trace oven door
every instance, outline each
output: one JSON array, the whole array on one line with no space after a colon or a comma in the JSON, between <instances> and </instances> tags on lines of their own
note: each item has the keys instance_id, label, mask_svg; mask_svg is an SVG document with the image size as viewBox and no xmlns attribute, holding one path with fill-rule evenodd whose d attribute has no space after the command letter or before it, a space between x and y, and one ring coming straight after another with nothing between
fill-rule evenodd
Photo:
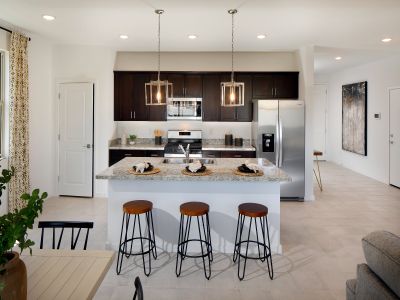
<instances>
[{"instance_id":1,"label":"oven door","mask_svg":"<svg viewBox=\"0 0 400 300\"><path fill-rule=\"evenodd\" d=\"M167 120L202 120L202 98L169 98L167 106Z\"/></svg>"}]
</instances>

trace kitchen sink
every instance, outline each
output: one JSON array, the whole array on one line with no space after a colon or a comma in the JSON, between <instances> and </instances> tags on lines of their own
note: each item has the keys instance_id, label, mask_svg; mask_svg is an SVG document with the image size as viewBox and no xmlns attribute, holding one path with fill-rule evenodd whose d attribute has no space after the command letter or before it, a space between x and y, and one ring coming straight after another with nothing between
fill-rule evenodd
<instances>
[{"instance_id":1,"label":"kitchen sink","mask_svg":"<svg viewBox=\"0 0 400 300\"><path fill-rule=\"evenodd\" d=\"M167 158L163 159L162 163L167 164L179 164L192 163L196 161L200 161L203 164L215 164L215 160L213 159L203 159L197 158L199 159L194 158L190 158L187 162L187 159L183 158Z\"/></svg>"}]
</instances>

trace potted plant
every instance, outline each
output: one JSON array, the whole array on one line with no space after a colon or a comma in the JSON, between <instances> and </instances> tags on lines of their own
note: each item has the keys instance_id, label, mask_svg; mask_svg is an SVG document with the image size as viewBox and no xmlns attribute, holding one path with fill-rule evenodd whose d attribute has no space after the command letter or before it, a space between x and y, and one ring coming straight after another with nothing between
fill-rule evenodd
<instances>
[{"instance_id":1,"label":"potted plant","mask_svg":"<svg viewBox=\"0 0 400 300\"><path fill-rule=\"evenodd\" d=\"M18 253L12 250L13 246L18 246L21 254L24 249L29 248L31 254L34 242L27 237L27 230L33 228L34 221L42 211L44 199L48 196L46 192L40 194L39 189L35 189L31 194L26 193L21 196L22 200L26 201L26 206L20 210L16 209L0 217L0 299L26 299L27 295L27 276L25 264L20 258ZM14 175L14 167L10 170L4 169L0 177L0 197L7 184Z\"/></svg>"},{"instance_id":2,"label":"potted plant","mask_svg":"<svg viewBox=\"0 0 400 300\"><path fill-rule=\"evenodd\" d=\"M133 134L129 135L129 143L130 145L134 145L135 143L135 139L136 141L137 136Z\"/></svg>"}]
</instances>

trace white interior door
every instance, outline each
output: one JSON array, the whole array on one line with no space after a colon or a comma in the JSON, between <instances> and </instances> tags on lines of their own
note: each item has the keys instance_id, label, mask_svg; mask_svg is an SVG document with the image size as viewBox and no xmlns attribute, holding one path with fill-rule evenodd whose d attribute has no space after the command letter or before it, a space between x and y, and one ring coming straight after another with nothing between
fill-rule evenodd
<instances>
[{"instance_id":1,"label":"white interior door","mask_svg":"<svg viewBox=\"0 0 400 300\"><path fill-rule=\"evenodd\" d=\"M59 85L59 191L59 195L93 197L93 83L66 83Z\"/></svg>"},{"instance_id":2,"label":"white interior door","mask_svg":"<svg viewBox=\"0 0 400 300\"><path fill-rule=\"evenodd\" d=\"M319 84L318 85L314 85L313 90L313 105L312 109L313 129L313 146L314 150L322 151L323 156L317 159L325 160L326 154L326 112L327 90L327 85Z\"/></svg>"},{"instance_id":3,"label":"white interior door","mask_svg":"<svg viewBox=\"0 0 400 300\"><path fill-rule=\"evenodd\" d=\"M400 187L400 116L400 88L396 89L391 89L389 101L390 101L390 136L389 140L390 146L390 184L395 186Z\"/></svg>"}]
</instances>

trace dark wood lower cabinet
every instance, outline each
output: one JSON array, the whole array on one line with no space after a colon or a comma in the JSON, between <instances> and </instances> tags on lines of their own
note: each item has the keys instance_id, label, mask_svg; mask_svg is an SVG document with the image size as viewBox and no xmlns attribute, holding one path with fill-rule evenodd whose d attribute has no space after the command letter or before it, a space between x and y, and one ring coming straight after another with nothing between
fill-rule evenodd
<instances>
[{"instance_id":1,"label":"dark wood lower cabinet","mask_svg":"<svg viewBox=\"0 0 400 300\"><path fill-rule=\"evenodd\" d=\"M221 156L221 152L219 151L213 151L209 150L211 151L205 150L207 151L202 151L202 154L203 158L220 158Z\"/></svg>"},{"instance_id":2,"label":"dark wood lower cabinet","mask_svg":"<svg viewBox=\"0 0 400 300\"><path fill-rule=\"evenodd\" d=\"M221 151L221 158L255 158L256 156L256 152L254 151Z\"/></svg>"},{"instance_id":3,"label":"dark wood lower cabinet","mask_svg":"<svg viewBox=\"0 0 400 300\"><path fill-rule=\"evenodd\" d=\"M163 157L164 155L164 151L162 150L122 150L112 149L110 150L109 151L109 166L113 165L114 164L127 157Z\"/></svg>"}]
</instances>

